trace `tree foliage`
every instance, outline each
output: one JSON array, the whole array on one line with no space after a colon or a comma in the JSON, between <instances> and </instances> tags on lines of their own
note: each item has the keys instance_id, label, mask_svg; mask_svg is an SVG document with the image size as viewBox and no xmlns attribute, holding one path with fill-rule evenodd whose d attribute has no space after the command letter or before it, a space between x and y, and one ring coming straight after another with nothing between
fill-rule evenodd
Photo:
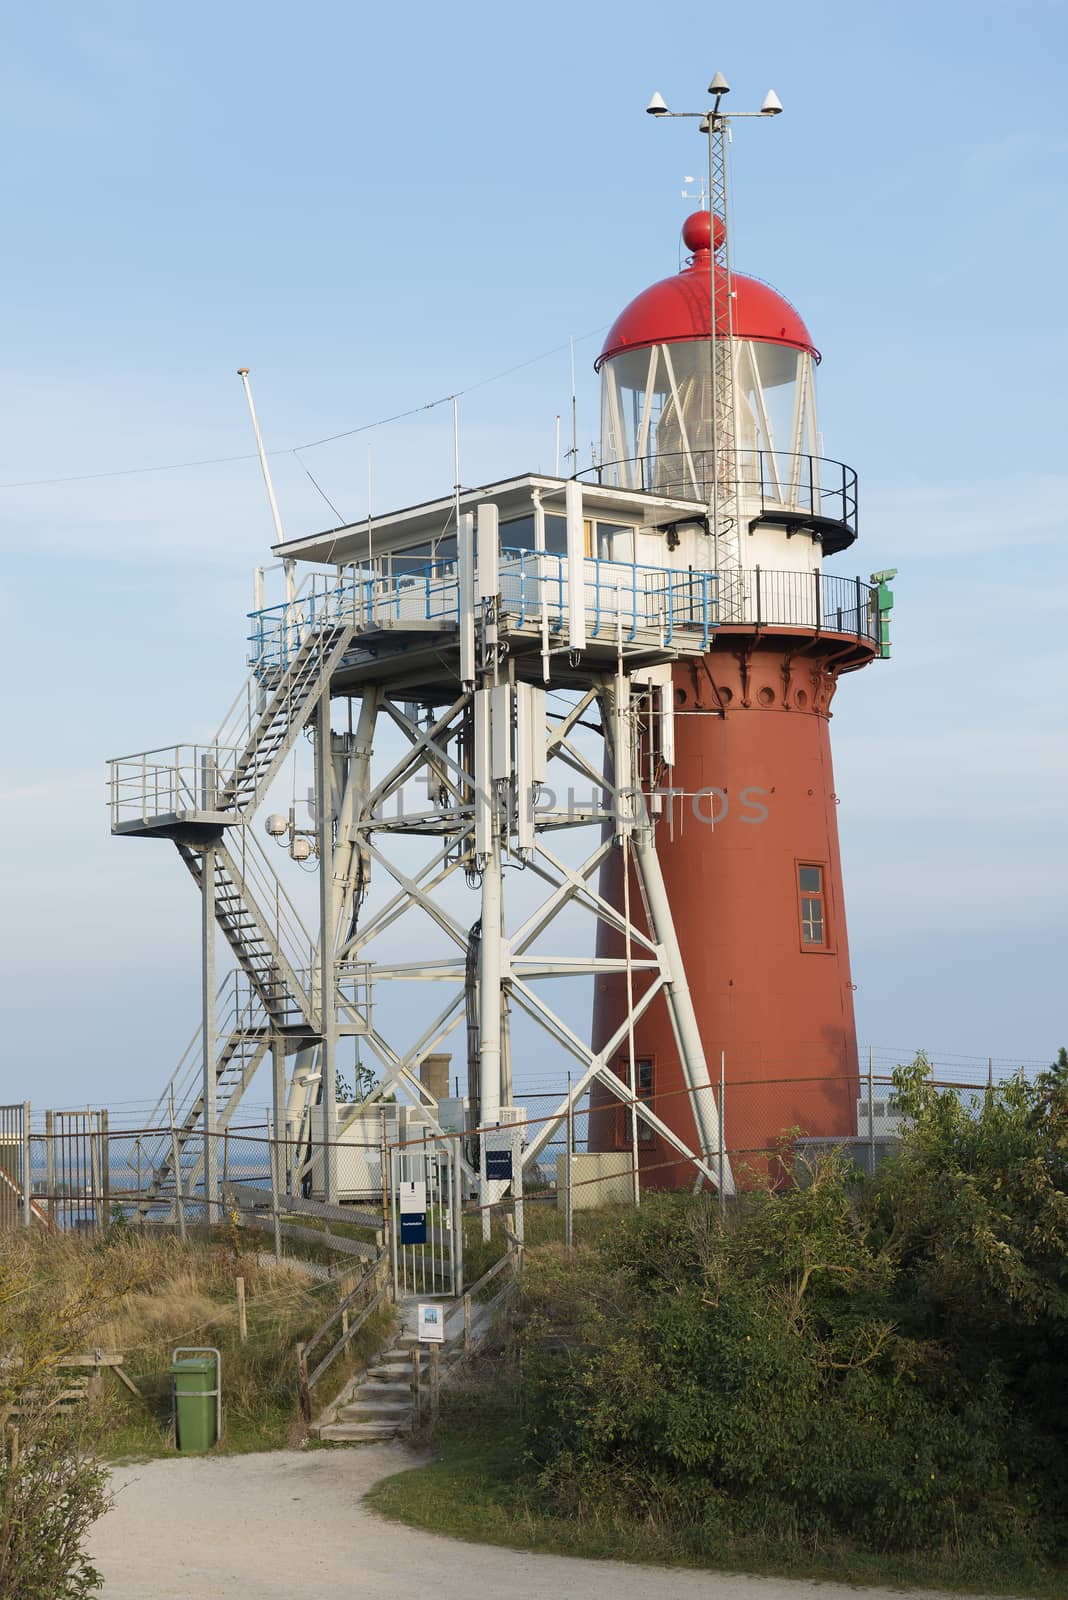
<instances>
[{"instance_id":1,"label":"tree foliage","mask_svg":"<svg viewBox=\"0 0 1068 1600\"><path fill-rule=\"evenodd\" d=\"M84 1407L65 1410L60 1398L70 1382L63 1361L86 1350L95 1327L130 1286L124 1262L105 1243L88 1248L79 1240L9 1234L4 1235L0 1264L0 1597L21 1600L81 1600L98 1590L100 1579L83 1550L84 1535L106 1506L106 1472L96 1458L91 1420Z\"/></svg>"},{"instance_id":2,"label":"tree foliage","mask_svg":"<svg viewBox=\"0 0 1068 1600\"><path fill-rule=\"evenodd\" d=\"M701 1524L715 1538L754 1534L819 1544L842 1539L879 1551L952 1550L968 1544L1056 1557L1068 1547L1068 1482L1063 1449L1068 1413L1068 1063L1063 1059L1034 1084L1014 1083L970 1098L933 1087L924 1057L895 1074L904 1131L898 1151L869 1179L838 1156L806 1169L785 1159L791 1181L745 1194L723 1224L710 1198L650 1197L581 1266L564 1291L564 1269L535 1259L527 1276L528 1319L521 1347L523 1423L528 1463L543 1493L559 1509Z\"/></svg>"}]
</instances>

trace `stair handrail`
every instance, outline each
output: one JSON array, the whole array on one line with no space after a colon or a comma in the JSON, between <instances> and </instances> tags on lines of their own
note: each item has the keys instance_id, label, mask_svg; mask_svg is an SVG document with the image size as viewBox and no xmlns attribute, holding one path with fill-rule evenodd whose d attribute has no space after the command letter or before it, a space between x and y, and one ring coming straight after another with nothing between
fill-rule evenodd
<instances>
[{"instance_id":1,"label":"stair handrail","mask_svg":"<svg viewBox=\"0 0 1068 1600\"><path fill-rule=\"evenodd\" d=\"M306 927L295 904L285 888L266 851L251 828L242 827L239 839L229 852L247 884L257 907L268 920L267 927L295 976L305 969L314 971L316 964L316 941Z\"/></svg>"},{"instance_id":2,"label":"stair handrail","mask_svg":"<svg viewBox=\"0 0 1068 1600\"><path fill-rule=\"evenodd\" d=\"M376 1309L392 1297L392 1285L388 1270L383 1282L354 1320L345 1325L348 1313L365 1289L374 1289L375 1278L388 1266L387 1252L382 1248L370 1267L355 1287L313 1333L297 1350L297 1376L302 1411L305 1421L311 1421L311 1390L333 1362L365 1324ZM343 1324L342 1334L310 1373L308 1354L339 1321Z\"/></svg>"}]
</instances>

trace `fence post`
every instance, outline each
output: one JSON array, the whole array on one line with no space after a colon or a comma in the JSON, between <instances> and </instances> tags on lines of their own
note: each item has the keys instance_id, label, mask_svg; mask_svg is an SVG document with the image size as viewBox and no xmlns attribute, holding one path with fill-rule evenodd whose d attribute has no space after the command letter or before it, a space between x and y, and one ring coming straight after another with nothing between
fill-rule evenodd
<instances>
[{"instance_id":1,"label":"fence post","mask_svg":"<svg viewBox=\"0 0 1068 1600\"><path fill-rule=\"evenodd\" d=\"M239 1341L243 1344L247 1341L248 1334L245 1289L245 1281L243 1276L237 1276L235 1281L237 1304Z\"/></svg>"},{"instance_id":2,"label":"fence post","mask_svg":"<svg viewBox=\"0 0 1068 1600\"><path fill-rule=\"evenodd\" d=\"M89 1112L88 1143L90 1162L90 1183L91 1201L96 1231L102 1232L105 1225L102 1216L103 1199L100 1162L100 1152L97 1141L98 1136L93 1127L91 1111Z\"/></svg>"},{"instance_id":3,"label":"fence post","mask_svg":"<svg viewBox=\"0 0 1068 1600\"><path fill-rule=\"evenodd\" d=\"M104 1225L108 1225L110 1221L110 1151L109 1114L106 1107L99 1112L100 1128L100 1155L102 1198Z\"/></svg>"},{"instance_id":4,"label":"fence post","mask_svg":"<svg viewBox=\"0 0 1068 1600\"><path fill-rule=\"evenodd\" d=\"M725 1051L721 1050L720 1080L719 1125L718 1180L718 1201L721 1220L725 1217L725 1198L724 1183L725 1161Z\"/></svg>"},{"instance_id":5,"label":"fence post","mask_svg":"<svg viewBox=\"0 0 1068 1600\"><path fill-rule=\"evenodd\" d=\"M453 1138L451 1155L453 1175L452 1184L453 1262L453 1296L462 1294L464 1286L463 1182L461 1139L458 1135Z\"/></svg>"},{"instance_id":6,"label":"fence post","mask_svg":"<svg viewBox=\"0 0 1068 1600\"><path fill-rule=\"evenodd\" d=\"M430 1412L432 1425L436 1425L438 1419L439 1405L440 1359L440 1347L437 1343L430 1345L429 1356L430 1400Z\"/></svg>"},{"instance_id":7,"label":"fence post","mask_svg":"<svg viewBox=\"0 0 1068 1600\"><path fill-rule=\"evenodd\" d=\"M46 1143L45 1158L46 1173L45 1178L48 1201L48 1218L50 1230L54 1230L57 1205L57 1179L55 1153L55 1138L54 1115L51 1109L45 1112L45 1139Z\"/></svg>"},{"instance_id":8,"label":"fence post","mask_svg":"<svg viewBox=\"0 0 1068 1600\"><path fill-rule=\"evenodd\" d=\"M465 1358L469 1358L472 1350L472 1309L470 1293L464 1293L463 1301L464 1334L463 1334Z\"/></svg>"},{"instance_id":9,"label":"fence post","mask_svg":"<svg viewBox=\"0 0 1068 1600\"><path fill-rule=\"evenodd\" d=\"M574 1112L571 1085L571 1075L569 1071L567 1086L567 1112L565 1130L565 1250L569 1260L573 1250L573 1203L572 1180L572 1159L574 1136L573 1116Z\"/></svg>"},{"instance_id":10,"label":"fence post","mask_svg":"<svg viewBox=\"0 0 1068 1600\"><path fill-rule=\"evenodd\" d=\"M525 1237L524 1228L524 1196L522 1154L523 1138L522 1131L517 1131L514 1136L515 1151L513 1165L514 1230L517 1238L522 1246Z\"/></svg>"},{"instance_id":11,"label":"fence post","mask_svg":"<svg viewBox=\"0 0 1068 1600\"><path fill-rule=\"evenodd\" d=\"M30 1102L25 1102L23 1109L22 1146L21 1152L22 1160L22 1220L25 1228L30 1229L32 1217L31 1194L32 1185L31 1172L31 1160L32 1156L30 1134L31 1108Z\"/></svg>"},{"instance_id":12,"label":"fence post","mask_svg":"<svg viewBox=\"0 0 1068 1600\"><path fill-rule=\"evenodd\" d=\"M868 1061L868 1107L870 1175L874 1175L875 1169L874 1106L873 1101L874 1088L873 1071L873 1047L869 1044Z\"/></svg>"},{"instance_id":13,"label":"fence post","mask_svg":"<svg viewBox=\"0 0 1068 1600\"><path fill-rule=\"evenodd\" d=\"M180 1156L177 1139L174 1114L173 1088L169 1098L169 1112L172 1158L175 1179L176 1207L181 1243L186 1244L186 1225L182 1190Z\"/></svg>"},{"instance_id":14,"label":"fence post","mask_svg":"<svg viewBox=\"0 0 1068 1600\"><path fill-rule=\"evenodd\" d=\"M277 1124L268 1116L269 1164L271 1183L272 1216L276 1262L280 1263L283 1257L279 1201L281 1151L279 1145Z\"/></svg>"}]
</instances>

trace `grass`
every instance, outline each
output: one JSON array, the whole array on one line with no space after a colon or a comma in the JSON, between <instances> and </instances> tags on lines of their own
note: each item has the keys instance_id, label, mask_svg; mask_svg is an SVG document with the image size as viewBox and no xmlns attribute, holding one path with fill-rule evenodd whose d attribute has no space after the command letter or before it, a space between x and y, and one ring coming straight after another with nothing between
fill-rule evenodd
<instances>
[{"instance_id":1,"label":"grass","mask_svg":"<svg viewBox=\"0 0 1068 1600\"><path fill-rule=\"evenodd\" d=\"M438 1459L384 1479L367 1494L367 1502L384 1517L433 1533L515 1549L600 1560L611 1559L658 1566L725 1571L852 1584L941 1590L958 1593L1030 1597L1034 1600L1063 1600L1068 1590L1068 1571L1053 1571L990 1552L902 1556L882 1555L841 1545L817 1550L770 1540L717 1542L706 1528L681 1528L614 1519L582 1520L555 1515L538 1502L536 1490L525 1477L523 1460L505 1419L482 1412L478 1439L468 1426L445 1425L434 1438Z\"/></svg>"},{"instance_id":2,"label":"grass","mask_svg":"<svg viewBox=\"0 0 1068 1600\"><path fill-rule=\"evenodd\" d=\"M78 1354L99 1347L124 1353L124 1370L141 1391L141 1399L131 1394L111 1372L103 1372L103 1394L91 1405L102 1452L108 1459L157 1457L173 1454L169 1365L177 1346L217 1347L222 1357L223 1435L217 1450L232 1453L288 1447L303 1440L305 1434L298 1398L296 1346L309 1338L366 1270L360 1261L346 1262L346 1276L323 1281L309 1277L292 1260L277 1264L245 1250L247 1234L220 1230L209 1239L192 1238L184 1245L171 1235L114 1226L104 1238L37 1236L29 1256L33 1276L52 1285L77 1285L96 1275L108 1281L109 1292L89 1324L78 1329ZM319 1410L386 1340L393 1329L393 1311L383 1307L365 1325L315 1388L314 1403ZM236 1277L245 1279L247 1341L239 1339ZM312 1360L320 1359L341 1332L338 1325L316 1349Z\"/></svg>"},{"instance_id":3,"label":"grass","mask_svg":"<svg viewBox=\"0 0 1068 1600\"><path fill-rule=\"evenodd\" d=\"M490 1241L483 1240L480 1214L468 1215L464 1217L464 1280L470 1285L500 1259L509 1245L503 1227L513 1228L513 1214L510 1206L494 1211ZM564 1213L557 1208L555 1192L544 1195L536 1192L526 1197L524 1207L524 1245L530 1250L553 1244L562 1245L564 1238ZM622 1206L575 1211L573 1221L573 1238L577 1247L592 1245L614 1228L619 1217L630 1209Z\"/></svg>"}]
</instances>

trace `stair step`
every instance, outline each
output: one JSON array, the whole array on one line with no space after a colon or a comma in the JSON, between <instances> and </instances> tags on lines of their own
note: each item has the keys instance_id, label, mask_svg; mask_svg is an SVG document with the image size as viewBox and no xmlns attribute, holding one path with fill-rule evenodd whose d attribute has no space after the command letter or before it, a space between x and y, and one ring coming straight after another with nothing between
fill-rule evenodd
<instances>
[{"instance_id":1,"label":"stair step","mask_svg":"<svg viewBox=\"0 0 1068 1600\"><path fill-rule=\"evenodd\" d=\"M320 1439L337 1442L370 1442L394 1438L406 1430L399 1424L371 1422L344 1422L330 1424L320 1428L317 1435Z\"/></svg>"},{"instance_id":2,"label":"stair step","mask_svg":"<svg viewBox=\"0 0 1068 1600\"><path fill-rule=\"evenodd\" d=\"M411 1396L411 1387L409 1382L394 1381L390 1378L377 1378L370 1370L366 1375L367 1381L361 1387L360 1395L377 1401L380 1397L385 1402L400 1402L407 1403Z\"/></svg>"},{"instance_id":3,"label":"stair step","mask_svg":"<svg viewBox=\"0 0 1068 1600\"><path fill-rule=\"evenodd\" d=\"M340 1408L338 1415L341 1420L353 1421L390 1422L401 1425L410 1418L412 1411L412 1404L376 1404L360 1401L354 1401Z\"/></svg>"}]
</instances>

